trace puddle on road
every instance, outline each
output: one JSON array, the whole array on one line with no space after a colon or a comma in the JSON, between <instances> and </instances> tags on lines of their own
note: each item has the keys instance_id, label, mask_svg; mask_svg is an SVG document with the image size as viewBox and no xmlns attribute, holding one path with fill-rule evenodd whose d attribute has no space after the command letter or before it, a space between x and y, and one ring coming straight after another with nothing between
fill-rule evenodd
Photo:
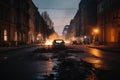
<instances>
[{"instance_id":1,"label":"puddle on road","mask_svg":"<svg viewBox=\"0 0 120 80\"><path fill-rule=\"evenodd\" d=\"M81 54L79 51L80 54L72 53L69 53L68 51L68 53L60 51L61 52L55 53L55 62L57 62L56 64L58 65L54 66L53 70L51 74L53 74L52 77L50 75L49 77L53 78L51 79L47 79L50 80L69 80L67 79L72 80L96 80L97 78L95 74L92 70L92 65L83 61L82 62L80 58ZM78 53L78 50L77 52Z\"/></svg>"},{"instance_id":2,"label":"puddle on road","mask_svg":"<svg viewBox=\"0 0 120 80\"><path fill-rule=\"evenodd\" d=\"M53 62L49 61L37 61L39 62L34 62L36 63L32 62L34 63L30 65L34 65L30 67L33 68L34 68L34 72L33 77L35 80L37 79L38 80L43 80L44 79L51 74L52 70L54 66Z\"/></svg>"},{"instance_id":3,"label":"puddle on road","mask_svg":"<svg viewBox=\"0 0 120 80\"><path fill-rule=\"evenodd\" d=\"M37 58L41 58L41 56L46 56L51 58L51 60L46 62L44 60L42 64L41 61L38 60L36 64L36 62L30 65L35 65L31 67L36 69L33 70L35 71L33 75L34 79L37 80L68 80L66 79L73 80L77 80L75 79L80 80L78 79L85 80L95 80L94 77L95 79L95 74L92 72L90 67L88 68L84 66L89 65L88 63L81 64L80 60L82 59L78 59L78 53L80 53L79 58L81 54L81 53L77 51L77 54L67 52L69 53L66 53L66 51L57 51L57 52L52 54L52 57L51 55L47 55L45 52L46 55L42 54L36 54ZM63 65L64 60L68 60L68 62L67 62L64 64Z\"/></svg>"},{"instance_id":4,"label":"puddle on road","mask_svg":"<svg viewBox=\"0 0 120 80\"><path fill-rule=\"evenodd\" d=\"M78 60L77 58L78 58L82 55L80 54L78 57L77 54L78 56L78 52L76 55L71 53L67 53L64 51L59 51L55 53L35 53L29 56L25 57L21 60L13 63L9 63L5 64L3 68L0 69L1 73L8 74L4 76L10 76L14 75L13 77L17 75L18 77L22 78L21 80L69 80L67 79L72 80L98 80L96 79L96 75L92 70L93 66L90 64L86 62L82 61L80 61L81 59ZM98 62L96 59L95 63L101 63L98 59ZM14 80L19 80L19 79L14 78L16 79ZM15 73L10 73L13 72ZM10 77L9 79L11 79ZM25 79L24 78L25 76Z\"/></svg>"},{"instance_id":5,"label":"puddle on road","mask_svg":"<svg viewBox=\"0 0 120 80\"><path fill-rule=\"evenodd\" d=\"M110 64L105 63L103 59L98 58L94 57L84 57L83 60L89 63L93 64L94 68L99 69L106 70L110 70L112 67L111 68Z\"/></svg>"}]
</instances>

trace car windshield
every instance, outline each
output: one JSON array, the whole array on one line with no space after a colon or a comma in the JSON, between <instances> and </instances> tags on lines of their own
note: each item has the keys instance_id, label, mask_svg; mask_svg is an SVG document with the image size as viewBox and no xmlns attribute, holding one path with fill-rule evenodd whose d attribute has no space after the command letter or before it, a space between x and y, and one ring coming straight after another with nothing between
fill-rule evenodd
<instances>
[{"instance_id":1,"label":"car windshield","mask_svg":"<svg viewBox=\"0 0 120 80\"><path fill-rule=\"evenodd\" d=\"M120 0L0 0L0 80L120 80Z\"/></svg>"},{"instance_id":2,"label":"car windshield","mask_svg":"<svg viewBox=\"0 0 120 80\"><path fill-rule=\"evenodd\" d=\"M53 41L56 41L54 42L60 43L65 42L63 40L59 39Z\"/></svg>"}]
</instances>

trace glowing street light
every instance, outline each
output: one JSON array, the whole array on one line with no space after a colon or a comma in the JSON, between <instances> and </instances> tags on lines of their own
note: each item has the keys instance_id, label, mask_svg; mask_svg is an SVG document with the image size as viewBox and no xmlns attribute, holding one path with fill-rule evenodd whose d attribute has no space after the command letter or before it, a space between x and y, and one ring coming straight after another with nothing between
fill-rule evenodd
<instances>
[{"instance_id":1,"label":"glowing street light","mask_svg":"<svg viewBox=\"0 0 120 80\"><path fill-rule=\"evenodd\" d=\"M98 38L97 33L98 35L99 31L98 29L93 29L92 35L93 34L94 35L93 39L93 43L94 42L98 41L97 36Z\"/></svg>"},{"instance_id":2,"label":"glowing street light","mask_svg":"<svg viewBox=\"0 0 120 80\"><path fill-rule=\"evenodd\" d=\"M94 34L98 34L99 30L97 29L95 29L93 30Z\"/></svg>"},{"instance_id":3,"label":"glowing street light","mask_svg":"<svg viewBox=\"0 0 120 80\"><path fill-rule=\"evenodd\" d=\"M38 36L39 37L43 36L39 33Z\"/></svg>"},{"instance_id":4,"label":"glowing street light","mask_svg":"<svg viewBox=\"0 0 120 80\"><path fill-rule=\"evenodd\" d=\"M42 38L42 34L39 33L37 36L37 40L40 40Z\"/></svg>"}]
</instances>

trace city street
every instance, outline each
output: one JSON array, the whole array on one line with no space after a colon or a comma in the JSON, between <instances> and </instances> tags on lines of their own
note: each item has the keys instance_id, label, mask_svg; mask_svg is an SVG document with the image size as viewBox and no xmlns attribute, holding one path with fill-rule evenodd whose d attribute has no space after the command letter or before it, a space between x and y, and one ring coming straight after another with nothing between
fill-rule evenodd
<instances>
[{"instance_id":1,"label":"city street","mask_svg":"<svg viewBox=\"0 0 120 80\"><path fill-rule=\"evenodd\" d=\"M10 80L8 79L15 80L69 80L93 80L107 80L120 79L119 77L119 73L120 69L119 70L120 64L120 60L119 62L120 55L118 51L118 53L114 53L98 50L100 49L89 48L86 46L82 45L76 46L68 46L67 48L63 49L56 50L50 49L46 49L42 47L38 48L38 46L31 47L12 51L6 52L1 55L2 59L0 59L0 79L3 80ZM70 77L71 75L71 79Z\"/></svg>"},{"instance_id":2,"label":"city street","mask_svg":"<svg viewBox=\"0 0 120 80\"><path fill-rule=\"evenodd\" d=\"M0 0L0 80L120 80L120 0Z\"/></svg>"}]
</instances>

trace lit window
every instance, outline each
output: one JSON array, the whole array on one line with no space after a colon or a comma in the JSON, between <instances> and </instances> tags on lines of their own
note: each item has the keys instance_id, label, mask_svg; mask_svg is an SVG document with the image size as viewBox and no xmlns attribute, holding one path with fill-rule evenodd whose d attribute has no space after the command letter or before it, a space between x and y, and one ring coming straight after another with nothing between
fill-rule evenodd
<instances>
[{"instance_id":1,"label":"lit window","mask_svg":"<svg viewBox=\"0 0 120 80\"><path fill-rule=\"evenodd\" d=\"M111 38L111 42L115 42L115 30L113 29L111 29L111 36L110 34Z\"/></svg>"},{"instance_id":2,"label":"lit window","mask_svg":"<svg viewBox=\"0 0 120 80\"><path fill-rule=\"evenodd\" d=\"M17 32L15 32L15 41L17 41Z\"/></svg>"},{"instance_id":3,"label":"lit window","mask_svg":"<svg viewBox=\"0 0 120 80\"><path fill-rule=\"evenodd\" d=\"M19 39L21 42L21 32L19 35Z\"/></svg>"},{"instance_id":4,"label":"lit window","mask_svg":"<svg viewBox=\"0 0 120 80\"><path fill-rule=\"evenodd\" d=\"M7 34L7 30L4 30L4 41L7 41L8 40L7 36L8 38Z\"/></svg>"}]
</instances>

